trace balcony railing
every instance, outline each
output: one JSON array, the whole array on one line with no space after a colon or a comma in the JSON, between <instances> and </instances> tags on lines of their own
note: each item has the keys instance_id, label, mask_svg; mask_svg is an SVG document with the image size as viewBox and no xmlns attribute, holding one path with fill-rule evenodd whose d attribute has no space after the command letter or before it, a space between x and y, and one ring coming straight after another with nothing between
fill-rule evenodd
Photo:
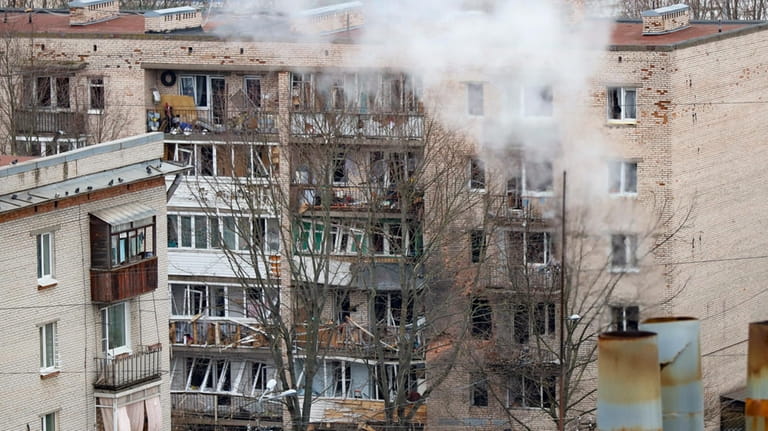
<instances>
[{"instance_id":1,"label":"balcony railing","mask_svg":"<svg viewBox=\"0 0 768 431\"><path fill-rule=\"evenodd\" d=\"M332 210L347 211L372 210L379 211L400 211L404 199L396 186L385 187L376 185L360 185L354 186L344 185L334 186L326 188L308 185L296 185L299 207L304 209L315 208L328 208ZM411 200L409 208L413 211L418 209L423 201L420 193L414 192L406 197Z\"/></svg>"},{"instance_id":2,"label":"balcony railing","mask_svg":"<svg viewBox=\"0 0 768 431\"><path fill-rule=\"evenodd\" d=\"M295 136L309 137L318 136L362 137L373 138L396 138L419 139L424 137L424 115L419 113L387 113L365 114L325 112L292 112L290 123L290 133Z\"/></svg>"},{"instance_id":3,"label":"balcony railing","mask_svg":"<svg viewBox=\"0 0 768 431\"><path fill-rule=\"evenodd\" d=\"M490 266L486 267L488 284L495 287L505 288L521 292L531 292L552 293L556 291L560 288L560 269L558 265L530 265L527 267L510 263L509 265Z\"/></svg>"},{"instance_id":4,"label":"balcony railing","mask_svg":"<svg viewBox=\"0 0 768 431\"><path fill-rule=\"evenodd\" d=\"M112 390L119 390L160 378L161 362L161 345L145 346L131 353L112 357L104 357L96 358L97 378L94 384L95 389Z\"/></svg>"},{"instance_id":5,"label":"balcony railing","mask_svg":"<svg viewBox=\"0 0 768 431\"><path fill-rule=\"evenodd\" d=\"M279 421L282 416L282 404L274 401L264 400L259 404L258 397L247 397L239 395L234 395L211 393L179 392L171 392L171 398L172 410L174 417L181 417L188 416L193 418L203 416L211 417L221 420L233 420L270 419ZM190 423L194 420L188 420L183 422Z\"/></svg>"},{"instance_id":6,"label":"balcony railing","mask_svg":"<svg viewBox=\"0 0 768 431\"><path fill-rule=\"evenodd\" d=\"M20 110L15 113L15 123L16 133L56 133L60 131L64 132L68 137L80 135L85 132L85 114L81 112L61 111L48 111L41 108L32 110Z\"/></svg>"},{"instance_id":7,"label":"balcony railing","mask_svg":"<svg viewBox=\"0 0 768 431\"><path fill-rule=\"evenodd\" d=\"M158 283L158 268L157 257L153 256L135 262L109 269L103 269L91 268L91 297L93 302L113 302L127 299L156 290Z\"/></svg>"},{"instance_id":8,"label":"balcony railing","mask_svg":"<svg viewBox=\"0 0 768 431\"><path fill-rule=\"evenodd\" d=\"M543 222L548 219L552 219L555 215L555 211L552 207L554 200L546 196L526 196L516 193L508 193L504 195L497 195L491 196L491 200L489 204L489 209L490 215L498 218L515 222L529 221L530 222Z\"/></svg>"},{"instance_id":9,"label":"balcony railing","mask_svg":"<svg viewBox=\"0 0 768 431\"><path fill-rule=\"evenodd\" d=\"M348 317L346 323L321 325L318 331L318 337L320 348L359 353L374 352L376 338L373 332L363 327ZM378 341L386 351L396 352L398 343L398 327L387 326L377 329L379 333ZM296 343L298 347L304 347L310 338L306 324L300 324L295 326L296 332ZM417 347L424 345L421 331L416 331L414 343Z\"/></svg>"},{"instance_id":10,"label":"balcony railing","mask_svg":"<svg viewBox=\"0 0 768 431\"><path fill-rule=\"evenodd\" d=\"M253 326L231 321L200 320L180 319L175 318L170 321L170 343L177 345L200 346L256 347L268 346L268 341L264 333Z\"/></svg>"},{"instance_id":11,"label":"balcony railing","mask_svg":"<svg viewBox=\"0 0 768 431\"><path fill-rule=\"evenodd\" d=\"M273 112L230 110L232 111L222 110L174 109L171 117L168 113L153 109L147 109L147 131L161 131L173 134L233 133L278 134L278 115Z\"/></svg>"}]
</instances>

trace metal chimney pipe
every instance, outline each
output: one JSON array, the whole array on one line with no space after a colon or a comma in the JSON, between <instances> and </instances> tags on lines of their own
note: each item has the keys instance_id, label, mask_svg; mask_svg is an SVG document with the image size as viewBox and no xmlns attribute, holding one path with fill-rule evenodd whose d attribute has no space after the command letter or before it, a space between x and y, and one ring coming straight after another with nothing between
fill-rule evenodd
<instances>
[{"instance_id":1,"label":"metal chimney pipe","mask_svg":"<svg viewBox=\"0 0 768 431\"><path fill-rule=\"evenodd\" d=\"M638 326L640 330L656 332L658 345L661 380L663 424L664 431L704 431L703 387L700 354L700 321L692 317L661 317L647 319Z\"/></svg>"},{"instance_id":2,"label":"metal chimney pipe","mask_svg":"<svg viewBox=\"0 0 768 431\"><path fill-rule=\"evenodd\" d=\"M768 426L768 321L749 323L749 334L747 364L747 396L745 407L746 431L765 431Z\"/></svg>"},{"instance_id":3,"label":"metal chimney pipe","mask_svg":"<svg viewBox=\"0 0 768 431\"><path fill-rule=\"evenodd\" d=\"M645 331L633 332L609 332L598 335L598 385L597 430L602 431L632 430L637 431L662 431L661 387L658 360L657 334Z\"/></svg>"}]
</instances>

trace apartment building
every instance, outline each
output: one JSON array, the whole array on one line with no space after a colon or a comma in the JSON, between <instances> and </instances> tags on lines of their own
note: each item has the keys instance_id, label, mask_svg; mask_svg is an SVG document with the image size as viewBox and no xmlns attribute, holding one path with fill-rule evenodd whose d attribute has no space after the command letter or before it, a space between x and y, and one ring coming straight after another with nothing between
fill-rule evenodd
<instances>
[{"instance_id":1,"label":"apartment building","mask_svg":"<svg viewBox=\"0 0 768 431\"><path fill-rule=\"evenodd\" d=\"M137 429L161 430L170 428L169 367L169 345L165 334L168 315L166 287L165 217L166 191L164 178L182 170L176 165L163 161L162 134L146 134L50 156L20 161L16 158L0 168L0 222L2 226L2 271L5 282L4 305L10 325L1 337L7 349L2 361L3 382L4 427L39 430L92 429L102 430Z\"/></svg>"},{"instance_id":2,"label":"apartment building","mask_svg":"<svg viewBox=\"0 0 768 431\"><path fill-rule=\"evenodd\" d=\"M760 217L762 109L764 24L748 22L689 22L685 6L648 12L641 20L617 22L581 100L569 100L557 85L537 81L509 88L489 76L452 74L449 85L431 91L451 90L452 118L465 128L481 130L467 139L435 135L440 125L428 110L430 98L419 77L400 70L396 61L362 62L354 36L363 22L337 18L358 3L310 11L302 17L326 35L321 38L250 41L216 36L193 8L162 10L146 15L121 15L98 1L76 2L84 10L67 17L36 13L10 16L4 26L23 34L23 58L34 58L36 67L25 67L24 104L9 123L15 145L25 153L50 154L99 140L98 136L126 136L147 131L165 131L165 158L193 166L181 180L167 179L167 186L176 189L166 212L171 359L171 398L176 429L243 429L296 423L284 407L313 395L311 417L298 419L339 428L397 423L434 429L517 429L523 423L538 429L556 428L563 342L568 356L585 359L585 376L591 376L590 335L606 329L635 329L642 318L659 315L692 315L702 319L703 370L712 424L717 422L720 397L738 397L747 322L761 319ZM561 174L568 170L565 286L573 296L586 285L567 277L600 269L591 298L606 297L592 309L570 295L562 310ZM502 116L514 116L527 129L546 130L555 150L540 155L518 138L500 145L475 137L495 135ZM281 366L265 324L277 309L287 316L294 366ZM592 388L585 382L567 396L587 398L566 412L568 430L591 424ZM436 190L423 185L427 174L442 176L468 209L434 212L444 204ZM320 349L311 384L302 381L310 349ZM313 310L297 294L319 291L320 310ZM461 167L443 164L454 151Z\"/></svg>"}]
</instances>

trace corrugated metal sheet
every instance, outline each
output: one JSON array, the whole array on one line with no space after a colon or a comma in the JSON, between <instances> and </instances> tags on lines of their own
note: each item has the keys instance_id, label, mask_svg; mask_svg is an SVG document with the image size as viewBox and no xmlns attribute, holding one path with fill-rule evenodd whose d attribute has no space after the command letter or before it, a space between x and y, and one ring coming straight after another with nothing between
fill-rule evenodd
<instances>
[{"instance_id":1,"label":"corrugated metal sheet","mask_svg":"<svg viewBox=\"0 0 768 431\"><path fill-rule=\"evenodd\" d=\"M132 203L118 206L92 212L91 214L100 219L112 225L117 225L136 221L150 217L156 214L156 211L152 208L139 203Z\"/></svg>"}]
</instances>

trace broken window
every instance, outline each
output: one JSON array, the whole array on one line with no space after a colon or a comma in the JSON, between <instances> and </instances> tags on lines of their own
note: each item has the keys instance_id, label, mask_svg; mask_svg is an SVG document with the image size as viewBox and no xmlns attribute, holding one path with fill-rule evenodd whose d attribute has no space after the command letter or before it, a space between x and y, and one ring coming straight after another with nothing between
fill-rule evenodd
<instances>
[{"instance_id":1,"label":"broken window","mask_svg":"<svg viewBox=\"0 0 768 431\"><path fill-rule=\"evenodd\" d=\"M553 255L551 234L548 232L526 232L526 264L549 264L552 260Z\"/></svg>"},{"instance_id":2,"label":"broken window","mask_svg":"<svg viewBox=\"0 0 768 431\"><path fill-rule=\"evenodd\" d=\"M515 341L520 344L524 344L528 342L530 338L530 311L527 304L517 304L514 306L513 319L513 332Z\"/></svg>"},{"instance_id":3,"label":"broken window","mask_svg":"<svg viewBox=\"0 0 768 431\"><path fill-rule=\"evenodd\" d=\"M469 115L482 116L484 113L484 104L483 83L470 83L472 82L466 84L467 88L467 101L468 113Z\"/></svg>"},{"instance_id":4,"label":"broken window","mask_svg":"<svg viewBox=\"0 0 768 431\"><path fill-rule=\"evenodd\" d=\"M611 120L636 120L636 88L612 87L607 88L608 108L608 118Z\"/></svg>"},{"instance_id":5,"label":"broken window","mask_svg":"<svg viewBox=\"0 0 768 431\"><path fill-rule=\"evenodd\" d=\"M507 395L508 399L508 407L513 408L550 408L555 398L556 376L541 376L521 374L511 376L509 380Z\"/></svg>"},{"instance_id":6,"label":"broken window","mask_svg":"<svg viewBox=\"0 0 768 431\"><path fill-rule=\"evenodd\" d=\"M472 373L470 376L470 402L471 406L484 407L488 406L488 386L487 379L482 374L476 373Z\"/></svg>"},{"instance_id":7,"label":"broken window","mask_svg":"<svg viewBox=\"0 0 768 431\"><path fill-rule=\"evenodd\" d=\"M523 104L522 102L524 116L533 117L551 117L553 112L552 94L552 90L550 86L528 86L523 88L522 92Z\"/></svg>"},{"instance_id":8,"label":"broken window","mask_svg":"<svg viewBox=\"0 0 768 431\"><path fill-rule=\"evenodd\" d=\"M313 108L313 77L311 73L292 73L291 94L292 105L294 109L301 110L308 110Z\"/></svg>"},{"instance_id":9,"label":"broken window","mask_svg":"<svg viewBox=\"0 0 768 431\"><path fill-rule=\"evenodd\" d=\"M615 161L610 164L610 193L617 194L637 194L637 170L638 166L637 162L627 161Z\"/></svg>"},{"instance_id":10,"label":"broken window","mask_svg":"<svg viewBox=\"0 0 768 431\"><path fill-rule=\"evenodd\" d=\"M474 298L472 301L471 316L471 331L473 336L482 339L490 339L492 332L492 309L487 299L483 298Z\"/></svg>"},{"instance_id":11,"label":"broken window","mask_svg":"<svg viewBox=\"0 0 768 431\"><path fill-rule=\"evenodd\" d=\"M99 77L89 79L89 110L99 111L103 110L105 106L105 91L104 78Z\"/></svg>"},{"instance_id":12,"label":"broken window","mask_svg":"<svg viewBox=\"0 0 768 431\"><path fill-rule=\"evenodd\" d=\"M553 170L552 163L548 161L526 161L524 168L525 168L524 177L525 175L525 189L526 193L548 193L553 191Z\"/></svg>"},{"instance_id":13,"label":"broken window","mask_svg":"<svg viewBox=\"0 0 768 431\"><path fill-rule=\"evenodd\" d=\"M612 306L611 309L612 319L611 326L613 330L620 331L638 331L639 315L639 306Z\"/></svg>"},{"instance_id":14,"label":"broken window","mask_svg":"<svg viewBox=\"0 0 768 431\"><path fill-rule=\"evenodd\" d=\"M336 311L336 323L340 323L339 324L347 322L347 318L351 316L352 309L350 299L349 290L336 291L335 305Z\"/></svg>"},{"instance_id":15,"label":"broken window","mask_svg":"<svg viewBox=\"0 0 768 431\"><path fill-rule=\"evenodd\" d=\"M615 234L611 236L611 270L616 271L631 271L637 269L637 258L636 254L637 248L637 236L629 234Z\"/></svg>"},{"instance_id":16,"label":"broken window","mask_svg":"<svg viewBox=\"0 0 768 431\"><path fill-rule=\"evenodd\" d=\"M405 311L406 322L402 322L403 300L401 292L390 292L386 293L377 293L374 302L374 313L378 327L388 326L389 327L399 326L401 323L409 324L413 323L414 307L413 299L409 300Z\"/></svg>"},{"instance_id":17,"label":"broken window","mask_svg":"<svg viewBox=\"0 0 768 431\"><path fill-rule=\"evenodd\" d=\"M553 335L555 332L556 323L555 316L555 303L548 303L542 302L534 304L533 314L535 325L534 329L538 335L546 335L548 334Z\"/></svg>"},{"instance_id":18,"label":"broken window","mask_svg":"<svg viewBox=\"0 0 768 431\"><path fill-rule=\"evenodd\" d=\"M486 177L485 166L483 161L477 158L471 158L469 166L470 173L469 171L470 178L469 187L470 191L484 191L486 186Z\"/></svg>"},{"instance_id":19,"label":"broken window","mask_svg":"<svg viewBox=\"0 0 768 431\"><path fill-rule=\"evenodd\" d=\"M261 107L262 103L261 81L261 77L245 77L244 81L246 101L249 108L253 109L257 109Z\"/></svg>"},{"instance_id":20,"label":"broken window","mask_svg":"<svg viewBox=\"0 0 768 431\"><path fill-rule=\"evenodd\" d=\"M476 263L480 262L485 255L486 245L485 230L480 229L470 231L471 255L471 262Z\"/></svg>"},{"instance_id":21,"label":"broken window","mask_svg":"<svg viewBox=\"0 0 768 431\"><path fill-rule=\"evenodd\" d=\"M351 370L349 364L345 361L331 361L331 365L333 378L333 382L332 386L333 394L332 396L337 397L344 398L348 397L351 389Z\"/></svg>"},{"instance_id":22,"label":"broken window","mask_svg":"<svg viewBox=\"0 0 768 431\"><path fill-rule=\"evenodd\" d=\"M332 181L335 183L345 183L348 181L347 172L347 163L346 154L343 152L339 152L334 155L333 162L333 174Z\"/></svg>"}]
</instances>

